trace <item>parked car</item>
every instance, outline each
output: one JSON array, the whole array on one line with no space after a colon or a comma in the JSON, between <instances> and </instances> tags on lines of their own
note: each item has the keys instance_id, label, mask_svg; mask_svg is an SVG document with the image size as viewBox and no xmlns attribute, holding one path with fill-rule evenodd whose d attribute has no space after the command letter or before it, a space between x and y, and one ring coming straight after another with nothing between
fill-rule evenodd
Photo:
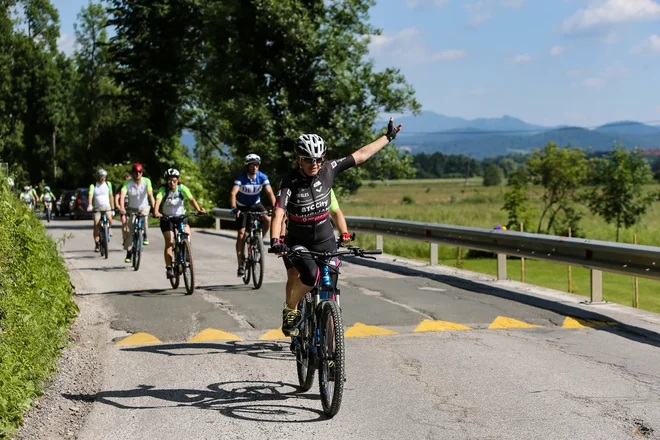
<instances>
[{"instance_id":1,"label":"parked car","mask_svg":"<svg viewBox=\"0 0 660 440\"><path fill-rule=\"evenodd\" d=\"M75 191L73 190L64 190L60 195L56 202L56 215L61 216L69 215L71 208L71 204Z\"/></svg>"},{"instance_id":2,"label":"parked car","mask_svg":"<svg viewBox=\"0 0 660 440\"><path fill-rule=\"evenodd\" d=\"M75 192L73 197L71 201L70 218L74 220L83 219L93 219L93 212L87 212L89 188L78 188Z\"/></svg>"}]
</instances>

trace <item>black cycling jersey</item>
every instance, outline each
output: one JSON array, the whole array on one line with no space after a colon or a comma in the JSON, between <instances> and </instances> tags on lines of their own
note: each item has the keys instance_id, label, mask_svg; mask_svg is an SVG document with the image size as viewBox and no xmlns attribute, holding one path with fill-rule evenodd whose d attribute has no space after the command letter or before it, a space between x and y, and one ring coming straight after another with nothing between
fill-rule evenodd
<instances>
[{"instance_id":1,"label":"black cycling jersey","mask_svg":"<svg viewBox=\"0 0 660 440\"><path fill-rule=\"evenodd\" d=\"M311 177L305 176L297 169L293 170L282 179L277 196L276 206L285 210L288 216L288 243L299 244L322 243L334 237L333 228L329 220L330 200L330 194L336 175L356 164L353 156L349 155L343 158L324 162L316 176Z\"/></svg>"}]
</instances>

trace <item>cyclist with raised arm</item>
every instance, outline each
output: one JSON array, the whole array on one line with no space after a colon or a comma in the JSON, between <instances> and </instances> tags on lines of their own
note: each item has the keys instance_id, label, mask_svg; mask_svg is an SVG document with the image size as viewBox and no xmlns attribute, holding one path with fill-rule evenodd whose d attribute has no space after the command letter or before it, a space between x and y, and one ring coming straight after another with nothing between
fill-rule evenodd
<instances>
[{"instance_id":1,"label":"cyclist with raised arm","mask_svg":"<svg viewBox=\"0 0 660 440\"><path fill-rule=\"evenodd\" d=\"M150 179L143 176L144 171L141 164L137 163L132 166L132 179L125 180L121 190L120 199L120 213L123 215L129 214L127 222L128 228L123 233L123 247L127 252L125 259L125 263L131 263L131 251L134 231L136 224L135 214L139 213L145 216L145 221L143 221L143 230L144 232L143 245L148 245L147 235L148 225L146 218L149 214L150 210L150 206L155 206L155 200L153 194L152 183ZM128 201L128 207L126 207L126 201Z\"/></svg>"},{"instance_id":2,"label":"cyclist with raised arm","mask_svg":"<svg viewBox=\"0 0 660 440\"><path fill-rule=\"evenodd\" d=\"M114 203L113 191L111 183L107 181L107 171L100 168L97 172L97 182L90 185L89 190L87 211L94 211L93 230L93 234L95 245L94 252L100 252L99 232L100 228L100 221L103 213L106 214L110 227L112 224L112 212L115 208Z\"/></svg>"},{"instance_id":3,"label":"cyclist with raised arm","mask_svg":"<svg viewBox=\"0 0 660 440\"><path fill-rule=\"evenodd\" d=\"M184 215L186 211L184 202L188 199L198 213L206 213L205 209L200 207L188 188L183 184L179 182L180 172L174 168L170 168L164 174L166 181L166 186L159 188L156 198L156 203L154 209L154 217L160 218L160 228L163 234L165 240L164 257L166 268L166 274L167 278L174 278L173 268L172 270L174 232L179 226L180 222L172 219L165 219L161 218L164 215L169 216L177 216ZM183 219L185 230L190 236L190 227L187 220Z\"/></svg>"},{"instance_id":4,"label":"cyclist with raised arm","mask_svg":"<svg viewBox=\"0 0 660 440\"><path fill-rule=\"evenodd\" d=\"M246 170L237 177L232 188L230 195L230 199L231 213L238 216L238 231L236 245L236 252L238 263L237 276L243 276L245 269L243 265L243 251L245 244L245 233L247 222L247 216L242 213L248 212L265 212L266 210L261 201L260 197L261 191L265 188L271 200L272 207L275 205L275 196L268 178L264 173L259 170L261 159L257 154L248 154L245 159ZM262 215L262 237L265 237L266 233L270 227L270 217L266 215Z\"/></svg>"},{"instance_id":5,"label":"cyclist with raised arm","mask_svg":"<svg viewBox=\"0 0 660 440\"><path fill-rule=\"evenodd\" d=\"M343 158L323 162L327 148L322 138L315 134L303 134L296 141L295 150L298 166L283 178L278 192L271 232L271 251L285 255L290 247L303 246L310 250L320 252L335 252L336 246L333 229L329 220L330 194L335 178L339 173L364 162L383 148L396 137L402 125L395 126L391 117L385 135ZM291 262L299 274L299 278L293 280L291 290L287 291L282 317L282 330L286 336L295 327L301 316L297 306L300 299L312 290L320 274L319 268L313 260L298 258ZM288 215L288 234L287 243L280 242L281 225L284 214Z\"/></svg>"}]
</instances>

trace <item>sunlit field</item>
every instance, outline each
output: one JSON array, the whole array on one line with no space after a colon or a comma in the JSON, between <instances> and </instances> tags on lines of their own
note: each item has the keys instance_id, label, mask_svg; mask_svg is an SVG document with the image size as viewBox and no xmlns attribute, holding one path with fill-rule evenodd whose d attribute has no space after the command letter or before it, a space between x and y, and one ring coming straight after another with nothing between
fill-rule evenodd
<instances>
[{"instance_id":1,"label":"sunlit field","mask_svg":"<svg viewBox=\"0 0 660 440\"><path fill-rule=\"evenodd\" d=\"M490 228L507 223L507 213L501 209L506 186L483 187L481 178L467 179L407 180L380 182L365 182L359 191L340 202L344 215L376 217L475 227ZM567 266L527 260L526 265L526 282L563 291L568 291ZM650 208L647 214L637 226L620 232L620 242L632 243L635 233L639 244L660 246L660 203L656 202ZM384 250L387 253L429 262L430 244L423 242L394 238L384 237ZM631 306L633 286L631 277L604 273L604 300ZM616 241L616 228L584 209L584 216L580 223L582 235L586 238L609 241ZM660 282L640 278L640 308L660 313ZM494 259L469 259L468 249L462 249L461 268L496 275L496 263ZM573 268L573 293L589 296L589 271L581 268ZM441 264L456 265L457 248L439 246L439 257ZM508 276L514 280L520 280L520 260L510 260L508 267ZM375 235L358 234L358 241L362 246L375 247ZM539 217L541 202L537 198L532 205L536 208L535 220ZM539 187L533 191L533 197L540 198L542 191ZM648 190L659 190L658 185L648 185Z\"/></svg>"}]
</instances>

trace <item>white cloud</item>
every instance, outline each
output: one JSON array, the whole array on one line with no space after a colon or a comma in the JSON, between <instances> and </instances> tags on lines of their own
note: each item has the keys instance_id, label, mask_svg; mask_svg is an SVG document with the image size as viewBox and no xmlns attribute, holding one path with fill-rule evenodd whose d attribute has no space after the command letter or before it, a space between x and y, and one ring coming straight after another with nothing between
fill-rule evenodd
<instances>
[{"instance_id":1,"label":"white cloud","mask_svg":"<svg viewBox=\"0 0 660 440\"><path fill-rule=\"evenodd\" d=\"M481 0L474 3L469 3L464 5L464 6L468 13L468 19L470 26L476 28L485 22L492 18L493 10L493 0Z\"/></svg>"},{"instance_id":2,"label":"white cloud","mask_svg":"<svg viewBox=\"0 0 660 440\"><path fill-rule=\"evenodd\" d=\"M62 33L57 40L57 46L59 51L64 53L69 56L73 54L75 50L77 45L75 37L70 35L66 33Z\"/></svg>"},{"instance_id":3,"label":"white cloud","mask_svg":"<svg viewBox=\"0 0 660 440\"><path fill-rule=\"evenodd\" d=\"M514 63L521 64L527 63L532 60L531 56L523 54L520 54L511 59L510 61Z\"/></svg>"},{"instance_id":4,"label":"white cloud","mask_svg":"<svg viewBox=\"0 0 660 440\"><path fill-rule=\"evenodd\" d=\"M645 40L639 44L630 49L630 53L636 55L660 55L660 36L654 33Z\"/></svg>"},{"instance_id":5,"label":"white cloud","mask_svg":"<svg viewBox=\"0 0 660 440\"><path fill-rule=\"evenodd\" d=\"M476 87L469 92L470 95L477 96L482 96L486 94L487 92L487 90L485 88L481 87Z\"/></svg>"},{"instance_id":6,"label":"white cloud","mask_svg":"<svg viewBox=\"0 0 660 440\"><path fill-rule=\"evenodd\" d=\"M447 4L450 0L406 0L406 4L407 8L412 9L418 9L430 7L441 7Z\"/></svg>"},{"instance_id":7,"label":"white cloud","mask_svg":"<svg viewBox=\"0 0 660 440\"><path fill-rule=\"evenodd\" d=\"M372 56L377 57L380 55L388 54L389 59L396 59L399 66L405 66L418 65L438 61L452 61L461 59L467 57L467 52L462 49L450 49L436 52L432 52L420 42L422 35L420 30L416 28L406 28L393 35L389 35L385 33L378 35L372 35L369 47Z\"/></svg>"},{"instance_id":8,"label":"white cloud","mask_svg":"<svg viewBox=\"0 0 660 440\"><path fill-rule=\"evenodd\" d=\"M566 34L577 34L591 32L620 23L640 21L648 21L660 19L660 4L653 0L592 0L587 8L579 10L569 17L564 20L560 27L561 31Z\"/></svg>"},{"instance_id":9,"label":"white cloud","mask_svg":"<svg viewBox=\"0 0 660 440\"><path fill-rule=\"evenodd\" d=\"M557 56L563 53L564 49L563 47L558 45L554 45L551 49L550 51L551 55L556 56Z\"/></svg>"},{"instance_id":10,"label":"white cloud","mask_svg":"<svg viewBox=\"0 0 660 440\"><path fill-rule=\"evenodd\" d=\"M588 88L600 88L604 87L607 83L603 78L597 77L589 77L591 78L587 78L583 81L582 81L581 85Z\"/></svg>"},{"instance_id":11,"label":"white cloud","mask_svg":"<svg viewBox=\"0 0 660 440\"><path fill-rule=\"evenodd\" d=\"M525 4L526 0L501 0L500 5L505 8L519 8L523 6Z\"/></svg>"}]
</instances>

